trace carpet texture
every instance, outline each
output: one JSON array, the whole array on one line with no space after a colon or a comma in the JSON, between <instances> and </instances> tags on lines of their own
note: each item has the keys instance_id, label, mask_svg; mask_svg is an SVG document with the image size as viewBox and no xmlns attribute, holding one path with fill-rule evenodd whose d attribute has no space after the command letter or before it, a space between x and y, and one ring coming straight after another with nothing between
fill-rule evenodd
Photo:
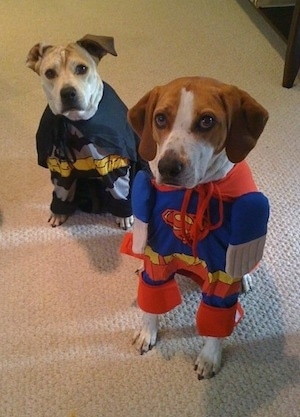
<instances>
[{"instance_id":1,"label":"carpet texture","mask_svg":"<svg viewBox=\"0 0 300 417\"><path fill-rule=\"evenodd\" d=\"M0 4L0 46L1 50L0 103L1 138L0 143L0 283L1 287L0 322L0 417L296 417L300 415L299 345L300 253L299 249L300 141L300 80L290 91L281 87L285 48L285 44L247 1L199 0L86 0L58 1L8 0ZM192 367L203 342L196 334L195 315L200 295L198 289L187 279L178 277L183 294L183 303L160 320L160 340L150 353L140 356L131 344L132 334L139 325L141 314L135 303L137 261L118 254L118 248L123 235L111 217L77 213L63 226L53 229L46 223L52 191L48 171L36 165L35 132L46 102L38 76L24 66L27 53L34 44L41 41L58 44L74 41L88 33L114 36L118 57L106 56L98 67L102 78L112 85L129 107L152 87L183 75L207 75L238 86L247 91L270 111L270 120L257 146L248 158L259 187L270 199L271 217L265 255L259 269L253 274L254 290L241 299L247 316L225 344L223 369L214 379L199 382Z\"/></svg>"}]
</instances>

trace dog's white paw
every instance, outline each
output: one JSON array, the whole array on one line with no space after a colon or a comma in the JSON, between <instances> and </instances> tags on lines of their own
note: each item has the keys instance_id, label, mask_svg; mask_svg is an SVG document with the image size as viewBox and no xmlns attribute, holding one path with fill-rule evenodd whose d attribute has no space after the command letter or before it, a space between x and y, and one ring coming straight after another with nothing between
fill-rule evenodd
<instances>
[{"instance_id":1,"label":"dog's white paw","mask_svg":"<svg viewBox=\"0 0 300 417\"><path fill-rule=\"evenodd\" d=\"M195 369L197 372L199 380L211 378L217 374L221 368L222 350L222 339L210 337L209 336L206 340L205 344L200 353L195 363Z\"/></svg>"},{"instance_id":2,"label":"dog's white paw","mask_svg":"<svg viewBox=\"0 0 300 417\"><path fill-rule=\"evenodd\" d=\"M56 214L55 214L51 212L50 216L48 220L48 222L52 227L56 227L61 225L67 220L69 216L68 215Z\"/></svg>"},{"instance_id":3,"label":"dog's white paw","mask_svg":"<svg viewBox=\"0 0 300 417\"><path fill-rule=\"evenodd\" d=\"M242 293L247 293L247 292L252 290L253 283L252 278L250 274L245 274L242 278Z\"/></svg>"},{"instance_id":4,"label":"dog's white paw","mask_svg":"<svg viewBox=\"0 0 300 417\"><path fill-rule=\"evenodd\" d=\"M119 226L121 228L124 230L127 230L132 227L132 226L134 222L134 217L132 216L124 218L118 217L116 217L116 222Z\"/></svg>"},{"instance_id":5,"label":"dog's white paw","mask_svg":"<svg viewBox=\"0 0 300 417\"><path fill-rule=\"evenodd\" d=\"M156 343L157 339L158 325L158 315L149 313L144 313L143 318L143 324L142 329L134 334L133 343L141 355L152 349L152 348Z\"/></svg>"},{"instance_id":6,"label":"dog's white paw","mask_svg":"<svg viewBox=\"0 0 300 417\"><path fill-rule=\"evenodd\" d=\"M144 263L143 261L140 265L140 267L139 267L135 270L135 274L138 275L139 275L143 272L144 268Z\"/></svg>"}]
</instances>

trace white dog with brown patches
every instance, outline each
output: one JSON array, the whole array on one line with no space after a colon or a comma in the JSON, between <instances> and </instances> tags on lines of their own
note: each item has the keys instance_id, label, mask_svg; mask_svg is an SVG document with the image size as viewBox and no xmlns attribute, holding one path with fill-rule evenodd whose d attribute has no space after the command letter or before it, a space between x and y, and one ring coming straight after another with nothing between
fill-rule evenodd
<instances>
[{"instance_id":1,"label":"white dog with brown patches","mask_svg":"<svg viewBox=\"0 0 300 417\"><path fill-rule=\"evenodd\" d=\"M89 35L77 43L72 43L67 46L55 46L39 43L31 49L27 58L27 65L41 76L41 83L51 109L54 114L61 114L72 120L89 120L95 113L99 103L103 95L103 83L97 71L97 62L107 53L117 56L113 43L113 39L109 37L97 37L98 47L98 53L96 50L96 37ZM96 61L89 52L94 38L94 56L99 55ZM102 47L99 46L100 38Z\"/></svg>"},{"instance_id":2,"label":"white dog with brown patches","mask_svg":"<svg viewBox=\"0 0 300 417\"><path fill-rule=\"evenodd\" d=\"M244 159L256 143L263 130L268 118L268 112L244 91L209 78L190 77L177 79L164 86L156 87L148 93L129 111L128 118L133 128L141 138L139 153L150 165L153 175L152 179L145 173L138 173L134 181L132 198L135 221L133 234L126 235L121 248L122 252L144 259L144 266L140 272L138 292L138 304L144 312L142 328L135 336L134 342L141 353L148 351L157 342L158 316L177 306L181 301L180 293L174 277L177 272L190 277L198 283L203 291L196 320L199 333L206 337L206 341L196 361L196 367L199 379L213 377L221 368L222 339L230 335L244 313L237 299L241 291L250 285L248 274L261 259L265 242L269 212L268 202L265 196L257 190L249 168Z\"/></svg>"},{"instance_id":3,"label":"white dog with brown patches","mask_svg":"<svg viewBox=\"0 0 300 417\"><path fill-rule=\"evenodd\" d=\"M102 80L97 70L97 65L106 54L116 55L113 38L107 36L87 35L75 42L64 46L56 46L39 43L33 46L27 56L27 66L39 75L48 103L47 107L42 117L37 134L38 161L41 166L49 168L54 189L49 224L54 227L63 224L72 213L78 208L97 213L108 212L116 216L118 224L124 229L130 228L133 221L130 198L130 185L138 164L137 151L138 138L127 123L127 108L110 86Z\"/></svg>"}]
</instances>

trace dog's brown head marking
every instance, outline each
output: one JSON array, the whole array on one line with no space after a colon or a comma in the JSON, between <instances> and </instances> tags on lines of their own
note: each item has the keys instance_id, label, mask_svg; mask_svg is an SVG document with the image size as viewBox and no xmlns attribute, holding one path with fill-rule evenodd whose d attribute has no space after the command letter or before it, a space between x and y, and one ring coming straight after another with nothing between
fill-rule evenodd
<instances>
[{"instance_id":1,"label":"dog's brown head marking","mask_svg":"<svg viewBox=\"0 0 300 417\"><path fill-rule=\"evenodd\" d=\"M87 51L92 57L97 65L102 58L108 53L114 56L118 56L114 46L114 38L107 36L100 36L87 34L82 38L75 43ZM42 43L38 43L31 48L27 56L26 65L40 75L40 67L42 59L46 56L47 52L51 51L56 47ZM64 49L67 53L74 48L74 44L68 44Z\"/></svg>"},{"instance_id":2,"label":"dog's brown head marking","mask_svg":"<svg viewBox=\"0 0 300 417\"><path fill-rule=\"evenodd\" d=\"M101 59L104 56L108 53L114 56L117 56L114 45L114 37L92 35L88 34L83 37L84 38L79 39L76 43L85 49L96 59L97 64Z\"/></svg>"},{"instance_id":3,"label":"dog's brown head marking","mask_svg":"<svg viewBox=\"0 0 300 417\"><path fill-rule=\"evenodd\" d=\"M268 112L247 93L234 86L227 85L212 79L199 77L188 77L175 80L164 86L156 87L145 95L129 110L128 118L133 128L141 139L139 150L141 156L146 160L151 161L156 157L157 149L172 130L183 91L192 93L193 108L192 113L190 125L187 130L214 148L216 154L225 148L228 159L234 163L242 161L256 144L257 140L261 134L268 119Z\"/></svg>"},{"instance_id":4,"label":"dog's brown head marking","mask_svg":"<svg viewBox=\"0 0 300 417\"><path fill-rule=\"evenodd\" d=\"M137 104L129 110L128 115L128 119L133 128L142 141L140 141L139 152L141 157L147 161L153 160L156 154L157 145L153 137L152 124L153 126L153 115L158 99L160 92L160 87L156 87L141 98Z\"/></svg>"},{"instance_id":5,"label":"dog's brown head marking","mask_svg":"<svg viewBox=\"0 0 300 417\"><path fill-rule=\"evenodd\" d=\"M268 119L268 112L255 100L246 92L233 86L224 86L221 92L221 96L226 110L228 121L228 131L225 146L228 158L233 162L241 162L255 146L259 137L263 131Z\"/></svg>"},{"instance_id":6,"label":"dog's brown head marking","mask_svg":"<svg viewBox=\"0 0 300 417\"><path fill-rule=\"evenodd\" d=\"M39 74L39 69L41 61L47 50L47 49L52 47L51 45L47 45L43 43L38 43L32 47L27 56L26 63L26 65L34 71Z\"/></svg>"}]
</instances>

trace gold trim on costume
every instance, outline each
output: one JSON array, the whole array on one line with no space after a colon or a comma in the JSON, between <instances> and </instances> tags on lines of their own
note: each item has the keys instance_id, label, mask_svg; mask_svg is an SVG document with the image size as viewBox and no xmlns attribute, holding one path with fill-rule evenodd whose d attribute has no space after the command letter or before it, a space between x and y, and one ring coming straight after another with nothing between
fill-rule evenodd
<instances>
[{"instance_id":1,"label":"gold trim on costume","mask_svg":"<svg viewBox=\"0 0 300 417\"><path fill-rule=\"evenodd\" d=\"M89 157L77 160L73 163L66 161L61 161L54 157L50 157L47 159L47 163L49 170L55 172L59 173L63 177L69 177L73 169L80 171L86 171L95 170L100 174L98 175L104 176L116 169L126 167L130 164L128 158L124 158L120 156L116 155L110 155L100 160L96 160L92 157Z\"/></svg>"},{"instance_id":2,"label":"gold trim on costume","mask_svg":"<svg viewBox=\"0 0 300 417\"><path fill-rule=\"evenodd\" d=\"M230 285L231 285L234 283L241 281L241 278L234 278L224 272L219 270L213 273L209 273L208 276L209 282L212 283L216 282L217 281Z\"/></svg>"},{"instance_id":3,"label":"gold trim on costume","mask_svg":"<svg viewBox=\"0 0 300 417\"><path fill-rule=\"evenodd\" d=\"M150 259L152 263L158 265L163 263L165 264L169 264L174 258L177 259L181 260L187 264L190 265L200 265L205 268L207 266L205 262L197 257L197 258L194 257L190 255L188 255L181 253L175 253L171 255L166 256L162 256L155 252L148 246L146 246L145 251L145 256L146 256Z\"/></svg>"}]
</instances>

